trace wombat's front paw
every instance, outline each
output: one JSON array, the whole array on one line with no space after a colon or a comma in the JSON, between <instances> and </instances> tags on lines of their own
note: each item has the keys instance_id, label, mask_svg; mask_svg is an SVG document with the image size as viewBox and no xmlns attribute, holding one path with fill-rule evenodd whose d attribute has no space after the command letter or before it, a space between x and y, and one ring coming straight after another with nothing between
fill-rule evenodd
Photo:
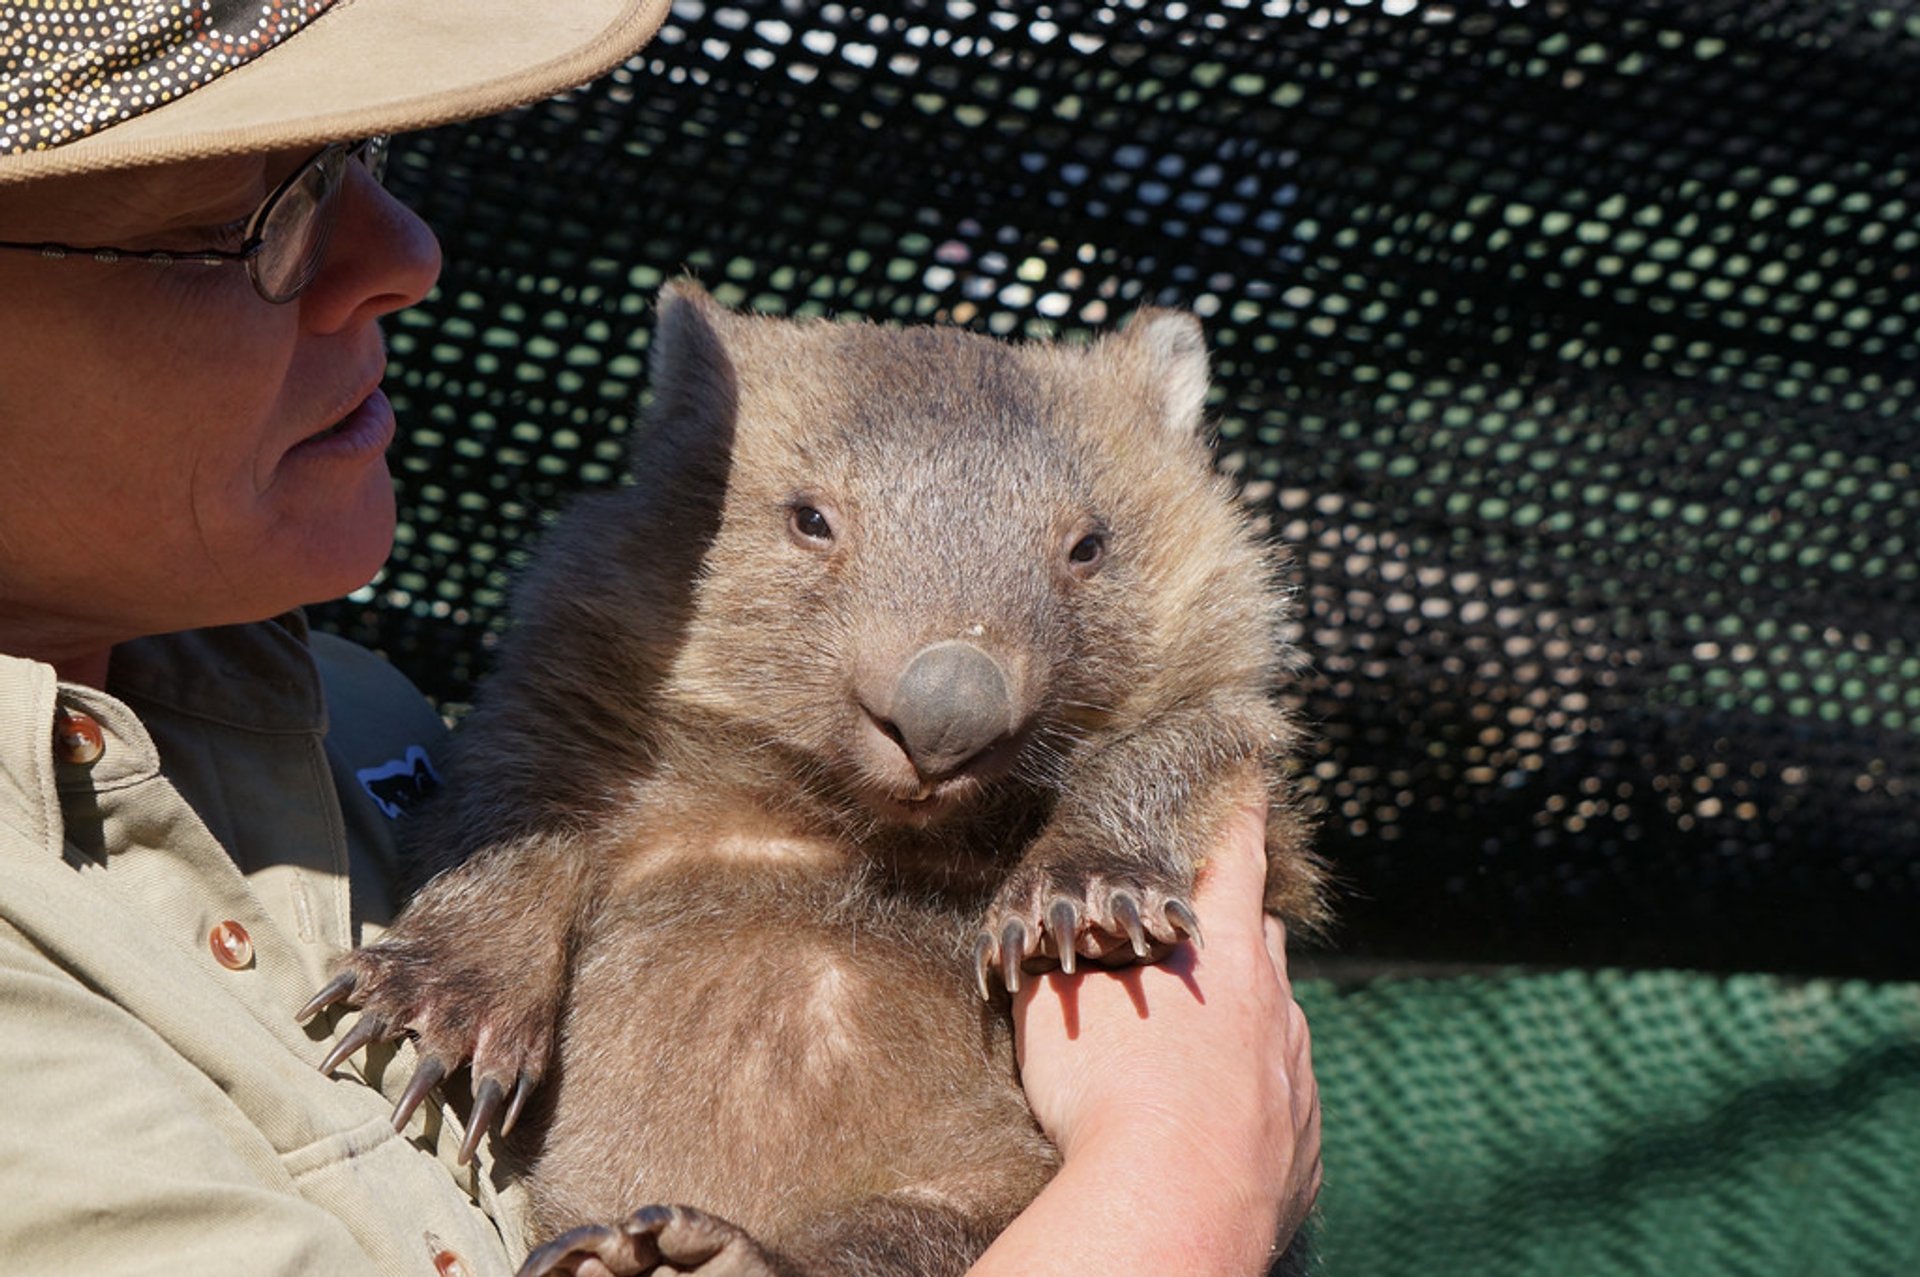
<instances>
[{"instance_id":1,"label":"wombat's front paw","mask_svg":"<svg viewBox=\"0 0 1920 1277\"><path fill-rule=\"evenodd\" d=\"M1056 874L1043 869L1025 869L1015 872L987 912L974 946L975 972L981 997L991 998L990 977L997 971L1009 992L1019 991L1022 973L1060 969L1072 974L1079 956L1111 967L1159 961L1185 936L1201 942L1198 920L1184 891L1172 884L1156 885L1135 874L1119 877Z\"/></svg>"},{"instance_id":2,"label":"wombat's front paw","mask_svg":"<svg viewBox=\"0 0 1920 1277\"><path fill-rule=\"evenodd\" d=\"M506 977L528 973L477 968L447 946L396 936L351 953L340 964L339 973L298 1012L302 1023L335 1003L360 1007L360 1017L335 1043L320 1067L328 1073L365 1045L413 1034L421 1060L394 1110L393 1123L399 1130L434 1086L459 1065L471 1061L474 1105L458 1161L469 1162L481 1137L504 1108L503 1134L512 1128L529 1093L540 1080L548 1063L559 1004L559 992L534 976L510 984Z\"/></svg>"},{"instance_id":3,"label":"wombat's front paw","mask_svg":"<svg viewBox=\"0 0 1920 1277\"><path fill-rule=\"evenodd\" d=\"M673 1273L696 1273L704 1277L779 1277L779 1271L766 1253L736 1226L716 1217L688 1207L655 1205L642 1208L618 1224L576 1227L531 1252L516 1277L545 1277L550 1274L567 1274L573 1277L627 1277Z\"/></svg>"}]
</instances>

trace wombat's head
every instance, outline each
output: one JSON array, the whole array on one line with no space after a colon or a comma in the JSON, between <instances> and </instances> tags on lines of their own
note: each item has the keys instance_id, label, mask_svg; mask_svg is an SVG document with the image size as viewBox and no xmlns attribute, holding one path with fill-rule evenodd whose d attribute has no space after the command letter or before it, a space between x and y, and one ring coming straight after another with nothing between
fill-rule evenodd
<instances>
[{"instance_id":1,"label":"wombat's head","mask_svg":"<svg viewBox=\"0 0 1920 1277\"><path fill-rule=\"evenodd\" d=\"M688 627L661 689L665 700L734 726L801 792L892 823L922 826L977 806L995 787L1058 785L1074 753L1150 713L1230 681L1266 686L1274 669L1276 606L1267 565L1225 484L1213 474L1201 427L1207 363L1199 324L1181 312L1141 311L1121 333L1088 346L1011 345L946 327L899 328L735 315L684 282L663 294L653 354L654 412L635 455L638 498L653 505L686 498L657 476L709 473L720 514L696 578ZM724 453L692 467L686 452Z\"/></svg>"}]
</instances>

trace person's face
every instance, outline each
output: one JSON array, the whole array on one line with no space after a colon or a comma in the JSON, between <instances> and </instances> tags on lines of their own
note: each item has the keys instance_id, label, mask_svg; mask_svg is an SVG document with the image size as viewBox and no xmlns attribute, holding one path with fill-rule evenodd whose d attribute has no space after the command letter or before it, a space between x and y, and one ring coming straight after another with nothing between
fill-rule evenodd
<instances>
[{"instance_id":1,"label":"person's face","mask_svg":"<svg viewBox=\"0 0 1920 1277\"><path fill-rule=\"evenodd\" d=\"M370 579L390 549L395 507L384 452L395 431L391 408L378 389L385 358L377 317L417 301L437 277L440 250L426 227L352 163L326 258L301 296L281 306L261 301L242 266L51 260L20 252L0 252L0 651L66 661L140 635L262 618L351 591ZM221 243L214 229L245 217L308 152L206 161L0 190L0 239L185 250Z\"/></svg>"}]
</instances>

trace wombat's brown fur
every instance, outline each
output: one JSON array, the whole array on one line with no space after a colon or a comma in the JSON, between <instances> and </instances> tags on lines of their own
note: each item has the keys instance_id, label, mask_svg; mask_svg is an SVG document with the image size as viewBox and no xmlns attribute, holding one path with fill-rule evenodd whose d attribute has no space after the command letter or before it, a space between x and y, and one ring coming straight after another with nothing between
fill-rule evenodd
<instances>
[{"instance_id":1,"label":"wombat's brown fur","mask_svg":"<svg viewBox=\"0 0 1920 1277\"><path fill-rule=\"evenodd\" d=\"M1295 922L1317 919L1319 877L1278 770L1294 734L1270 695L1288 660L1270 557L1211 464L1202 432L1205 347L1192 317L1150 309L1092 347L1008 345L962 332L735 316L684 283L664 295L654 354L655 408L633 451L634 486L585 501L556 528L519 592L517 626L461 744L426 840L446 866L383 942L355 955L315 1004L351 999L366 1009L335 1055L411 1028L427 1061L410 1101L467 1058L477 1083L473 1138L545 1076L536 1137L521 1144L543 1229L619 1220L649 1203L682 1204L580 1231L535 1254L527 1271L651 1271L658 1261L705 1273L958 1274L1045 1183L1057 1163L1018 1090L1004 1002L981 994L1060 961L1156 959L1194 925L1187 901L1210 839L1257 772L1270 786L1269 907Z\"/></svg>"}]
</instances>

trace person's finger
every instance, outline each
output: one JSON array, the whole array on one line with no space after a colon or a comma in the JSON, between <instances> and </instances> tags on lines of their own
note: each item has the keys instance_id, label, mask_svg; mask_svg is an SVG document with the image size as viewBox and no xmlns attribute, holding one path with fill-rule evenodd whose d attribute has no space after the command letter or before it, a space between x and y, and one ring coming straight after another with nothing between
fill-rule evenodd
<instances>
[{"instance_id":1,"label":"person's finger","mask_svg":"<svg viewBox=\"0 0 1920 1277\"><path fill-rule=\"evenodd\" d=\"M1312 1074L1308 1054L1303 1050L1289 1071L1293 1086L1293 1104L1295 1124L1310 1133L1317 1148L1321 1115L1317 1084Z\"/></svg>"},{"instance_id":2,"label":"person's finger","mask_svg":"<svg viewBox=\"0 0 1920 1277\"><path fill-rule=\"evenodd\" d=\"M1288 966L1286 929L1283 921L1269 915L1264 918L1264 934L1267 952L1281 987L1287 997L1292 998L1292 988Z\"/></svg>"},{"instance_id":3,"label":"person's finger","mask_svg":"<svg viewBox=\"0 0 1920 1277\"><path fill-rule=\"evenodd\" d=\"M1266 806L1263 797L1236 807L1214 839L1212 850L1200 873L1194 903L1205 932L1211 939L1216 931L1230 926L1235 931L1253 926L1262 913L1266 872L1265 838Z\"/></svg>"}]
</instances>

